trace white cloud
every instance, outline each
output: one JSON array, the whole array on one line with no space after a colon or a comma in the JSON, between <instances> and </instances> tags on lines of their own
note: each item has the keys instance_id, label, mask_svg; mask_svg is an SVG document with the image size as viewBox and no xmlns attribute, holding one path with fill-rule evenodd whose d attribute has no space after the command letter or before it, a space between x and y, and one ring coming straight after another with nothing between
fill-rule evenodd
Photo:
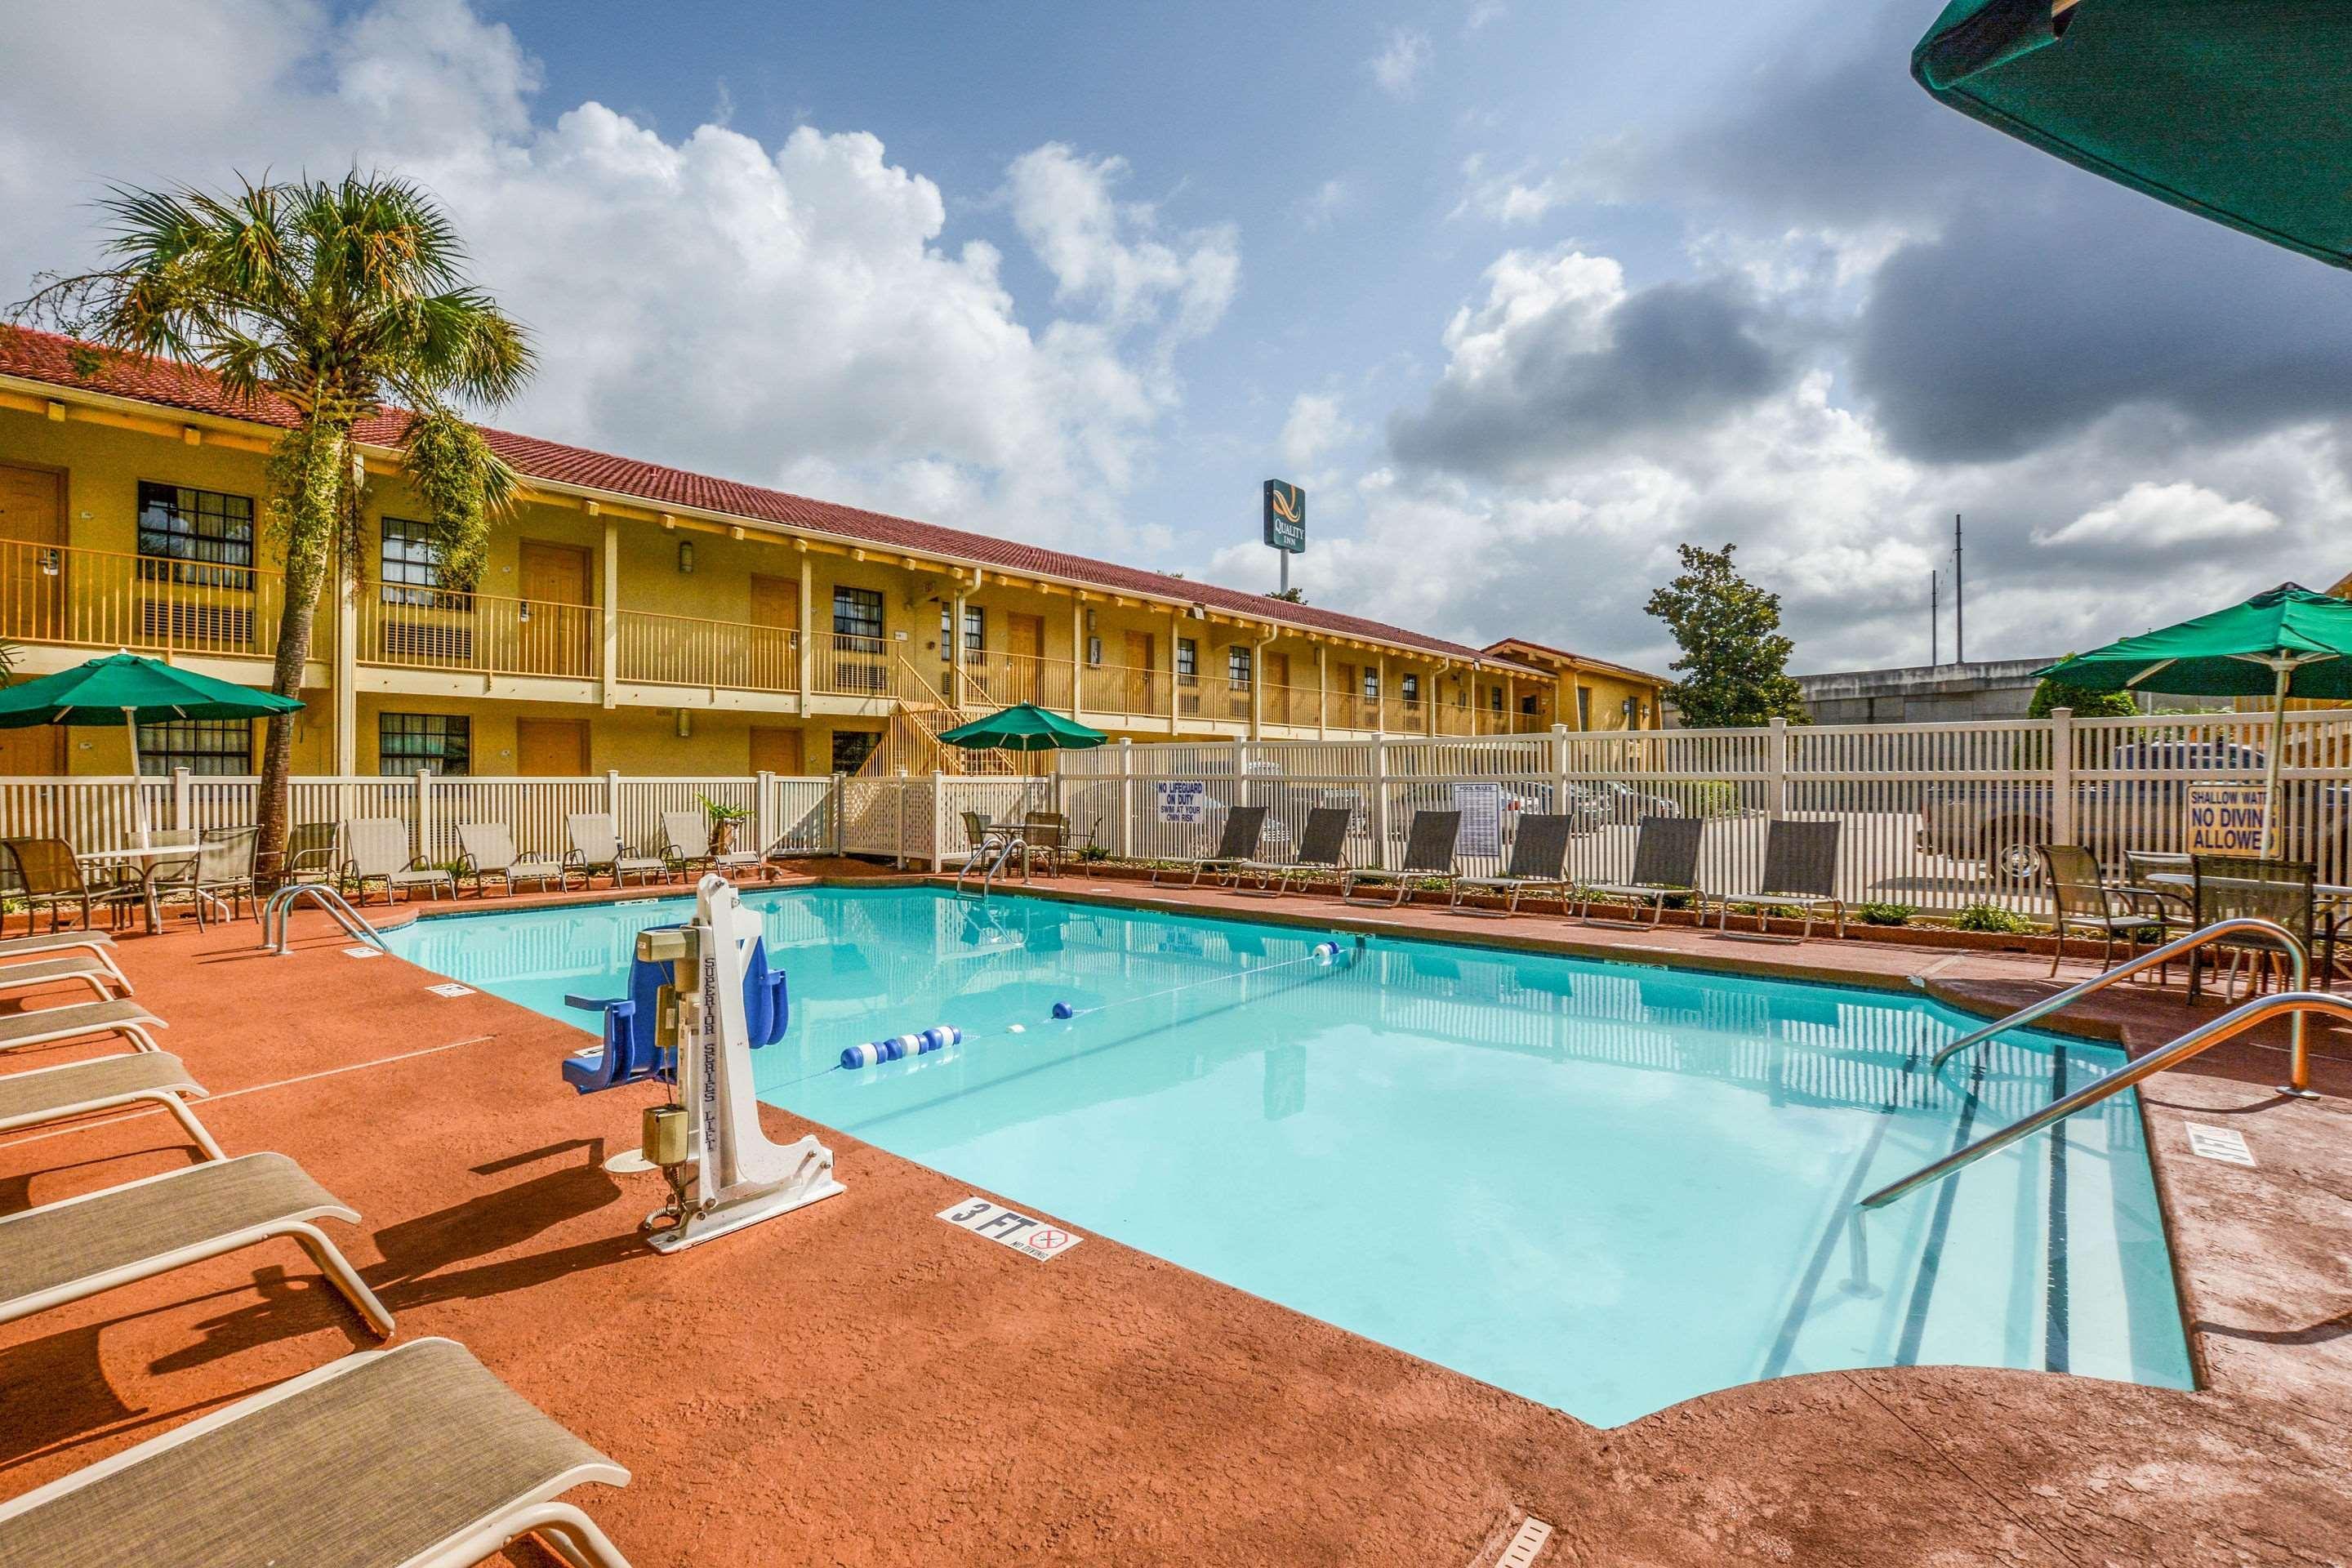
<instances>
[{"instance_id":1,"label":"white cloud","mask_svg":"<svg viewBox=\"0 0 2352 1568\"><path fill-rule=\"evenodd\" d=\"M1401 100L1413 97L1431 61L1431 41L1426 32L1402 27L1391 27L1381 50L1366 62L1376 84L1386 92Z\"/></svg>"},{"instance_id":2,"label":"white cloud","mask_svg":"<svg viewBox=\"0 0 2352 1568\"><path fill-rule=\"evenodd\" d=\"M2187 482L2158 483L2145 480L2136 483L2111 502L2086 511L2060 528L2034 530L2032 540L2039 546L2088 545L2137 552L2167 550L2183 545L2250 539L2274 532L2283 520L2263 506L2250 501L2233 501L2208 489Z\"/></svg>"},{"instance_id":3,"label":"white cloud","mask_svg":"<svg viewBox=\"0 0 2352 1568\"><path fill-rule=\"evenodd\" d=\"M1508 15L1508 6L1501 0L1474 0L1465 14L1464 29L1465 35L1474 35Z\"/></svg>"},{"instance_id":4,"label":"white cloud","mask_svg":"<svg viewBox=\"0 0 2352 1568\"><path fill-rule=\"evenodd\" d=\"M1277 441L1282 460L1290 472L1305 476L1336 450L1360 438L1361 432L1343 416L1339 400L1331 395L1301 394L1295 396Z\"/></svg>"},{"instance_id":5,"label":"white cloud","mask_svg":"<svg viewBox=\"0 0 2352 1568\"><path fill-rule=\"evenodd\" d=\"M1293 213L1302 226L1311 231L1326 227L1356 201L1356 192L1345 179L1336 177L1325 181L1313 191L1294 204Z\"/></svg>"},{"instance_id":6,"label":"white cloud","mask_svg":"<svg viewBox=\"0 0 2352 1568\"><path fill-rule=\"evenodd\" d=\"M98 218L87 204L111 182L151 184L377 165L415 176L446 202L472 255L475 277L536 331L543 365L529 392L498 421L550 437L1031 538L1124 550L1148 542L1121 524L1119 498L1151 456L1156 430L1180 398L1170 351L1217 321L1237 284L1237 246L1229 227L1168 235L1151 206L1115 199L1124 163L1050 144L1016 160L1006 174L1016 225L1057 283L1053 314L1024 321L989 243L946 241L948 201L936 183L891 161L872 134L801 127L774 147L713 123L673 138L593 100L534 115L539 72L509 31L457 0L385 0L346 18L308 0L221 0L168 9L136 0L91 0L75 6L0 10L0 53L17 64L23 88L0 124L0 294L18 298L35 270L94 261ZM70 84L141 79L162 58L184 79L237 82L235 94L190 93L162 117L133 95L82 93Z\"/></svg>"}]
</instances>

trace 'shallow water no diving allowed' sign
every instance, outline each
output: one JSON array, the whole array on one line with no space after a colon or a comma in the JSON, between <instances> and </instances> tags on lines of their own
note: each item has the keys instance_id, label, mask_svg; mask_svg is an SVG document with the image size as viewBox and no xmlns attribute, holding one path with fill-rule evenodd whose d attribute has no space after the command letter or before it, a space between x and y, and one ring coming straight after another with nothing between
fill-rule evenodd
<instances>
[{"instance_id":1,"label":"'shallow water no diving allowed' sign","mask_svg":"<svg viewBox=\"0 0 2352 1568\"><path fill-rule=\"evenodd\" d=\"M2216 783L2191 783L2187 789L2186 850L2191 854L2226 854L2257 856L2263 853L2268 790L2262 784Z\"/></svg>"}]
</instances>

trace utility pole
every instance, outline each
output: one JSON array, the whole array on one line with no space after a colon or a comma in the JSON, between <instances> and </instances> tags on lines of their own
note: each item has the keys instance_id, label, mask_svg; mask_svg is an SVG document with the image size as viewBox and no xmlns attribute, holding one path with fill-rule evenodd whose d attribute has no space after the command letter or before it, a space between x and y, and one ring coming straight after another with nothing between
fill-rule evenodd
<instances>
[{"instance_id":1,"label":"utility pole","mask_svg":"<svg viewBox=\"0 0 2352 1568\"><path fill-rule=\"evenodd\" d=\"M1939 579L1937 571L1930 570L1930 634L1931 648L1930 668L1939 664L1938 639L1939 604L1938 599Z\"/></svg>"},{"instance_id":2,"label":"utility pole","mask_svg":"<svg viewBox=\"0 0 2352 1568\"><path fill-rule=\"evenodd\" d=\"M1961 514L1956 513L1954 530L1955 619L1956 663L1965 664L1965 600Z\"/></svg>"}]
</instances>

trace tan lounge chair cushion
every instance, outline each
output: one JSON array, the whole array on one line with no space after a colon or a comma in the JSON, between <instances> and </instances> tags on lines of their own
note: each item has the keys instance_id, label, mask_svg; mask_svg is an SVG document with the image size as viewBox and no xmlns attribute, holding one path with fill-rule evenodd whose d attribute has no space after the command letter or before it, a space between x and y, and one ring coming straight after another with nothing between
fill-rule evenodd
<instances>
[{"instance_id":1,"label":"tan lounge chair cushion","mask_svg":"<svg viewBox=\"0 0 2352 1568\"><path fill-rule=\"evenodd\" d=\"M94 957L86 955L79 957L62 956L38 959L25 963L0 964L0 988L14 989L88 976L111 979L113 972Z\"/></svg>"},{"instance_id":2,"label":"tan lounge chair cushion","mask_svg":"<svg viewBox=\"0 0 2352 1568\"><path fill-rule=\"evenodd\" d=\"M120 999L75 1004L0 1016L0 1047L40 1039L69 1037L73 1035L106 1033L119 1024L136 1024L151 1027L159 1026L163 1022L138 1003Z\"/></svg>"},{"instance_id":3,"label":"tan lounge chair cushion","mask_svg":"<svg viewBox=\"0 0 2352 1568\"><path fill-rule=\"evenodd\" d=\"M526 1499L551 1497L583 1479L623 1484L627 1473L521 1398L454 1342L428 1338L390 1351L346 1357L310 1385L260 1395L224 1413L220 1423L184 1437L170 1433L122 1457L132 1462L98 1474L11 1516L0 1509L0 1562L93 1568L383 1568L411 1561Z\"/></svg>"},{"instance_id":4,"label":"tan lounge chair cushion","mask_svg":"<svg viewBox=\"0 0 2352 1568\"><path fill-rule=\"evenodd\" d=\"M144 1052L90 1059L68 1065L0 1076L0 1127L20 1119L51 1114L68 1107L87 1104L149 1091L202 1094L201 1088L176 1057L163 1052Z\"/></svg>"}]
</instances>

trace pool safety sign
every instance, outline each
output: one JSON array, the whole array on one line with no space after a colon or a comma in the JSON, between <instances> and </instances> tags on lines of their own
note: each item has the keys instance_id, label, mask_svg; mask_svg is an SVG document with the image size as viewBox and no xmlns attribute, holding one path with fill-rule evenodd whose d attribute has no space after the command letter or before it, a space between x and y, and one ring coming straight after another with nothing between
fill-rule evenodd
<instances>
[{"instance_id":1,"label":"pool safety sign","mask_svg":"<svg viewBox=\"0 0 2352 1568\"><path fill-rule=\"evenodd\" d=\"M2191 854L2230 854L2255 856L2263 853L2267 801L2267 787L2259 784L2233 783L2190 783L2187 789L2187 851Z\"/></svg>"},{"instance_id":2,"label":"pool safety sign","mask_svg":"<svg viewBox=\"0 0 2352 1568\"><path fill-rule=\"evenodd\" d=\"M1157 781L1153 787L1158 821L1163 824L1181 825L1199 825L1206 821L1208 799L1206 783L1200 781Z\"/></svg>"},{"instance_id":3,"label":"pool safety sign","mask_svg":"<svg viewBox=\"0 0 2352 1568\"><path fill-rule=\"evenodd\" d=\"M1490 784L1457 784L1453 786L1454 805L1461 816L1454 853L1467 857L1496 857L1502 853L1502 814L1503 797L1500 786Z\"/></svg>"},{"instance_id":4,"label":"pool safety sign","mask_svg":"<svg viewBox=\"0 0 2352 1568\"><path fill-rule=\"evenodd\" d=\"M1050 1222L1029 1216L973 1194L939 1214L937 1217L1036 1259L1050 1260L1078 1244L1084 1237Z\"/></svg>"}]
</instances>

